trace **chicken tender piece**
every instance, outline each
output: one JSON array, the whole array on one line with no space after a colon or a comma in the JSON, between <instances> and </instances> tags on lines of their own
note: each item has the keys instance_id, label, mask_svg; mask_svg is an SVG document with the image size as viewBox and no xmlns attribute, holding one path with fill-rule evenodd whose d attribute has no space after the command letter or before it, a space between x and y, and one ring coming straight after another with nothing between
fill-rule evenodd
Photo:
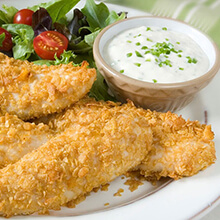
<instances>
[{"instance_id":1,"label":"chicken tender piece","mask_svg":"<svg viewBox=\"0 0 220 220\"><path fill-rule=\"evenodd\" d=\"M63 112L62 112L58 114L51 115L51 116L47 122L45 118L43 121L47 123L51 129L58 133L62 132L66 129L75 125L75 124L83 126L85 126L100 118L103 113L114 110L116 113L119 109L121 110L122 109L126 112L134 112L134 114L138 114L135 112L137 111L136 107L130 104L125 104L121 106L120 107L120 103L116 103L111 101L104 102L106 101L97 101L93 98L92 98L85 96L85 97ZM145 116L140 116L143 117ZM40 122L39 120L38 123Z\"/></svg>"},{"instance_id":2,"label":"chicken tender piece","mask_svg":"<svg viewBox=\"0 0 220 220\"><path fill-rule=\"evenodd\" d=\"M47 125L41 124L36 125L33 123L24 122L16 116L7 114L0 117L0 169L8 165L9 164L17 162L21 158L26 154L37 148L46 142L55 135L54 133Z\"/></svg>"},{"instance_id":3,"label":"chicken tender piece","mask_svg":"<svg viewBox=\"0 0 220 220\"><path fill-rule=\"evenodd\" d=\"M63 64L56 66L51 65L49 67L45 65L39 66L27 61L15 60L14 58L10 58L0 52L0 108L3 115L7 112L10 114L16 114L20 119L27 120L32 118L44 116L55 112L59 112L77 101L86 95L91 88L96 77L96 73L95 69L87 68L88 64L85 60L81 66L75 66L71 63L67 64Z\"/></svg>"},{"instance_id":4,"label":"chicken tender piece","mask_svg":"<svg viewBox=\"0 0 220 220\"><path fill-rule=\"evenodd\" d=\"M151 151L147 155L138 168L140 169L141 173L147 177L159 180L162 177L170 177L176 179L197 174L201 170L203 170L215 162L216 159L214 141L214 134L211 130L211 126L209 125L201 124L197 121L184 120L182 117L170 112L164 113L155 112L147 111L143 112L152 130L153 136L153 142Z\"/></svg>"},{"instance_id":5,"label":"chicken tender piece","mask_svg":"<svg viewBox=\"0 0 220 220\"><path fill-rule=\"evenodd\" d=\"M132 102L123 105L128 112L132 110L146 118L152 130L153 136L152 150L147 154L141 165L136 168L140 170L142 175L144 175L150 179L159 179L162 177L170 177L176 179L186 176L191 176L213 164L216 159L215 152L215 148L213 140L214 136L210 125L201 124L197 121L185 121L182 117L170 112L164 113L157 112L134 107ZM101 112L119 105L119 103L107 102L97 102L91 99L83 99L75 104L73 108L68 109L64 114L59 114L50 121L49 126L53 129L60 132L64 130L72 124L76 123L83 125L90 123L96 118L98 118L100 113Z\"/></svg>"},{"instance_id":6,"label":"chicken tender piece","mask_svg":"<svg viewBox=\"0 0 220 220\"><path fill-rule=\"evenodd\" d=\"M61 206L74 199L90 191L94 188L113 180L113 179L140 164L150 149L152 137L151 130L145 118L136 113L132 107L131 111L127 111L127 106L116 106L116 107L99 112L99 117L94 118L93 122L86 125L76 124L68 128L63 132L50 140L39 148L26 155L16 163L8 166L0 170L0 214L7 217L14 215L29 214L36 212L44 213L51 209L59 210Z\"/></svg>"}]
</instances>

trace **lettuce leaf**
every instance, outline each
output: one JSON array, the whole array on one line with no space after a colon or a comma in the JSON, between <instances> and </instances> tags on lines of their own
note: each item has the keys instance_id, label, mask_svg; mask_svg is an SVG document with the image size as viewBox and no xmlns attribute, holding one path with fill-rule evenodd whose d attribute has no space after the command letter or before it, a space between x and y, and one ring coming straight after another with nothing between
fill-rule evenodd
<instances>
[{"instance_id":1,"label":"lettuce leaf","mask_svg":"<svg viewBox=\"0 0 220 220\"><path fill-rule=\"evenodd\" d=\"M92 33L85 36L85 41L88 45L92 47L94 43L95 39L99 33L100 33L101 29L98 29L98 30Z\"/></svg>"},{"instance_id":2,"label":"lettuce leaf","mask_svg":"<svg viewBox=\"0 0 220 220\"><path fill-rule=\"evenodd\" d=\"M76 37L70 40L69 44L69 48L73 50L76 53L86 53L92 49L94 41L96 37L103 28L119 20L121 20L125 18L126 17L126 13L121 13L120 15L113 11L110 12L107 6L103 3L96 4L94 0L87 0L85 6L81 9L82 13L86 16L86 20L89 26L85 26L80 28L79 31L84 30L82 29L87 29L92 32L92 33L85 35L84 38L76 38ZM75 21L73 19L71 22Z\"/></svg>"},{"instance_id":3,"label":"lettuce leaf","mask_svg":"<svg viewBox=\"0 0 220 220\"><path fill-rule=\"evenodd\" d=\"M117 102L116 98L108 93L109 88L108 87L103 76L101 75L99 71L97 71L97 78L92 87L89 93L89 96L92 97L93 97L97 100L102 100L106 101L110 100L115 102L116 100Z\"/></svg>"},{"instance_id":4,"label":"lettuce leaf","mask_svg":"<svg viewBox=\"0 0 220 220\"><path fill-rule=\"evenodd\" d=\"M3 41L5 40L5 34L4 31L1 35L0 33L0 47L4 46L3 45Z\"/></svg>"},{"instance_id":5,"label":"lettuce leaf","mask_svg":"<svg viewBox=\"0 0 220 220\"><path fill-rule=\"evenodd\" d=\"M103 3L102 2L98 4L95 3L94 0L87 0L85 5L83 9L81 10L83 13L87 18L87 22L88 22L90 27L94 29L98 28L96 27L102 28L106 27L106 20L108 17L110 12L109 11L108 7Z\"/></svg>"},{"instance_id":6,"label":"lettuce leaf","mask_svg":"<svg viewBox=\"0 0 220 220\"><path fill-rule=\"evenodd\" d=\"M74 60L76 57L76 55L71 51L64 51L61 55L59 59L56 55L55 58L55 60L37 60L32 62L36 64L38 65L42 65L46 64L48 66L52 65L67 64Z\"/></svg>"},{"instance_id":7,"label":"lettuce leaf","mask_svg":"<svg viewBox=\"0 0 220 220\"><path fill-rule=\"evenodd\" d=\"M105 22L107 27L109 25L120 20L122 20L126 18L126 13L124 12L123 11L120 15L114 11L111 11L108 17Z\"/></svg>"},{"instance_id":8,"label":"lettuce leaf","mask_svg":"<svg viewBox=\"0 0 220 220\"><path fill-rule=\"evenodd\" d=\"M34 36L34 32L31 26L22 24L5 24L1 26L12 34L13 38L14 47L12 48L13 52L13 55L15 59L27 60L31 55L33 52L34 54L33 42Z\"/></svg>"},{"instance_id":9,"label":"lettuce leaf","mask_svg":"<svg viewBox=\"0 0 220 220\"><path fill-rule=\"evenodd\" d=\"M0 10L0 24L6 24L13 23L13 18L16 13L17 13L18 9L14 8L16 7L11 6L9 7L5 5L2 5L2 7L5 11Z\"/></svg>"},{"instance_id":10,"label":"lettuce leaf","mask_svg":"<svg viewBox=\"0 0 220 220\"><path fill-rule=\"evenodd\" d=\"M112 11L110 12L107 6L103 3L96 4L94 0L86 0L86 2L85 6L81 10L86 17L87 17L87 21L90 27L91 28L95 31L98 28L102 29L110 24L111 24L126 17L126 15L124 12L119 15L114 11Z\"/></svg>"},{"instance_id":11,"label":"lettuce leaf","mask_svg":"<svg viewBox=\"0 0 220 220\"><path fill-rule=\"evenodd\" d=\"M68 12L81 0L54 0L46 3L42 3L38 5L36 5L32 7L29 8L34 11L35 11L39 9L41 7L46 9L50 15L52 19L53 23L58 22L61 18L65 17Z\"/></svg>"}]
</instances>

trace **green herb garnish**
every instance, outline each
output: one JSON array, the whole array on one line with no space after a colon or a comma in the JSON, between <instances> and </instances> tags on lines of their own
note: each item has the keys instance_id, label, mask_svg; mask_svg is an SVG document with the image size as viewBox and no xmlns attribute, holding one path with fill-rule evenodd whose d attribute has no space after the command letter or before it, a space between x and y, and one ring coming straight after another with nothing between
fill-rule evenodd
<instances>
[{"instance_id":1,"label":"green herb garnish","mask_svg":"<svg viewBox=\"0 0 220 220\"><path fill-rule=\"evenodd\" d=\"M0 46L2 47L3 46L3 42L5 39L5 33L3 32L4 33L0 34Z\"/></svg>"},{"instance_id":2,"label":"green herb garnish","mask_svg":"<svg viewBox=\"0 0 220 220\"><path fill-rule=\"evenodd\" d=\"M141 66L141 63L135 63L133 64L139 67Z\"/></svg>"},{"instance_id":3,"label":"green herb garnish","mask_svg":"<svg viewBox=\"0 0 220 220\"><path fill-rule=\"evenodd\" d=\"M162 61L158 64L160 68L161 67L164 65L168 65L166 66L172 67L171 61L167 59L164 61Z\"/></svg>"},{"instance_id":4,"label":"green herb garnish","mask_svg":"<svg viewBox=\"0 0 220 220\"><path fill-rule=\"evenodd\" d=\"M192 63L196 64L198 62L195 58L191 58L190 56L185 57L188 59L188 63Z\"/></svg>"},{"instance_id":5,"label":"green herb garnish","mask_svg":"<svg viewBox=\"0 0 220 220\"><path fill-rule=\"evenodd\" d=\"M145 50L149 48L147 46L143 46L141 49Z\"/></svg>"},{"instance_id":6,"label":"green herb garnish","mask_svg":"<svg viewBox=\"0 0 220 220\"><path fill-rule=\"evenodd\" d=\"M137 51L135 51L137 57L144 57L141 55L142 54Z\"/></svg>"},{"instance_id":7,"label":"green herb garnish","mask_svg":"<svg viewBox=\"0 0 220 220\"><path fill-rule=\"evenodd\" d=\"M127 57L131 57L132 55L132 53L127 53Z\"/></svg>"}]
</instances>

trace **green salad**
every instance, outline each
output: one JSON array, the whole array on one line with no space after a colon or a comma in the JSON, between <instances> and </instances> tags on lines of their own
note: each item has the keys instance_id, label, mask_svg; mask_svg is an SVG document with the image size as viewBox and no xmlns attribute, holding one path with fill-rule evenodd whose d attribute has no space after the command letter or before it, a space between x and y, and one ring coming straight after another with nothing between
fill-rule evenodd
<instances>
[{"instance_id":1,"label":"green salad","mask_svg":"<svg viewBox=\"0 0 220 220\"><path fill-rule=\"evenodd\" d=\"M79 9L74 6L81 0L55 0L19 10L16 7L3 5L0 11L0 51L16 59L27 60L38 65L53 65L66 64L72 61L74 65L79 65L83 60L87 60L91 67L95 67L92 51L94 41L96 37L103 28L119 20L126 18L126 13L122 12L118 13L114 11L110 11L107 6L103 3L96 4L94 0L86 0L84 7ZM97 78L91 90L89 95L96 98L98 100L111 100L115 101L115 98L108 93L108 88L102 75L97 70Z\"/></svg>"}]
</instances>

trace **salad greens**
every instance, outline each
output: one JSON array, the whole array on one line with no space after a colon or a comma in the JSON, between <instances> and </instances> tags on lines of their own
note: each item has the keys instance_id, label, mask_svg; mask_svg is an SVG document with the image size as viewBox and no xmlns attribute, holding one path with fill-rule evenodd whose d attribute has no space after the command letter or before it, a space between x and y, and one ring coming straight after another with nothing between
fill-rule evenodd
<instances>
[{"instance_id":1,"label":"salad greens","mask_svg":"<svg viewBox=\"0 0 220 220\"><path fill-rule=\"evenodd\" d=\"M66 14L81 0L54 0L46 3L42 3L38 5L33 6L28 8L34 11L36 11L40 8L44 8L47 10L51 17L53 22L54 23L58 21L62 18L66 16Z\"/></svg>"},{"instance_id":2,"label":"salad greens","mask_svg":"<svg viewBox=\"0 0 220 220\"><path fill-rule=\"evenodd\" d=\"M105 4L101 2L100 4L95 4L94 0L87 0L85 5L83 9L82 10L83 14L86 15L89 25L93 32L97 30L97 28L101 29L111 24L112 23L125 18L125 13L123 13L120 15L113 11L111 13L108 8Z\"/></svg>"},{"instance_id":3,"label":"salad greens","mask_svg":"<svg viewBox=\"0 0 220 220\"><path fill-rule=\"evenodd\" d=\"M34 11L32 18L32 27L24 24L13 24L13 17L19 10L12 6L8 7L4 5L1 7L5 10L0 10L0 26L8 31L12 34L14 47L12 49L14 59L28 60L40 65L46 64L47 65L55 65L72 62L79 65L83 60L87 60L91 67L95 67L92 51L93 44L96 37L103 28L119 20L126 18L126 13L117 13L114 11L110 11L107 6L103 3L96 4L94 0L86 0L85 6L82 9L74 8L80 0L52 0L52 1L36 5L28 8ZM59 58L55 56L55 60L43 60L39 57L37 55L34 50L33 43L34 38L41 33L50 30L56 31L66 36L69 41L68 48ZM108 87L105 82L103 77L97 70L97 79L90 92L90 96L92 96L99 100L116 100L108 92ZM0 44L4 40L4 36L0 35ZM71 12L73 10L72 18L70 18Z\"/></svg>"},{"instance_id":4,"label":"salad greens","mask_svg":"<svg viewBox=\"0 0 220 220\"><path fill-rule=\"evenodd\" d=\"M67 64L74 60L76 57L76 56L73 52L69 50L70 51L64 51L63 55L62 53L60 58L58 58L55 54L55 60L41 60L43 59L34 61L32 62L38 65L44 65L44 64L48 66L52 65Z\"/></svg>"},{"instance_id":5,"label":"salad greens","mask_svg":"<svg viewBox=\"0 0 220 220\"><path fill-rule=\"evenodd\" d=\"M13 38L14 47L12 48L13 52L13 57L16 59L27 60L31 55L34 51L33 44L34 32L31 26L22 24L3 24L2 27L3 28L10 32L12 34Z\"/></svg>"},{"instance_id":6,"label":"salad greens","mask_svg":"<svg viewBox=\"0 0 220 220\"><path fill-rule=\"evenodd\" d=\"M3 42L5 38L5 33L2 33L0 36L0 48L3 44Z\"/></svg>"},{"instance_id":7,"label":"salad greens","mask_svg":"<svg viewBox=\"0 0 220 220\"><path fill-rule=\"evenodd\" d=\"M11 6L9 7L5 5L2 5L2 7L5 11L0 10L0 25L4 24L4 23L8 24L9 23L13 23L13 18L14 16L18 10L19 9L14 8L16 7Z\"/></svg>"}]
</instances>

